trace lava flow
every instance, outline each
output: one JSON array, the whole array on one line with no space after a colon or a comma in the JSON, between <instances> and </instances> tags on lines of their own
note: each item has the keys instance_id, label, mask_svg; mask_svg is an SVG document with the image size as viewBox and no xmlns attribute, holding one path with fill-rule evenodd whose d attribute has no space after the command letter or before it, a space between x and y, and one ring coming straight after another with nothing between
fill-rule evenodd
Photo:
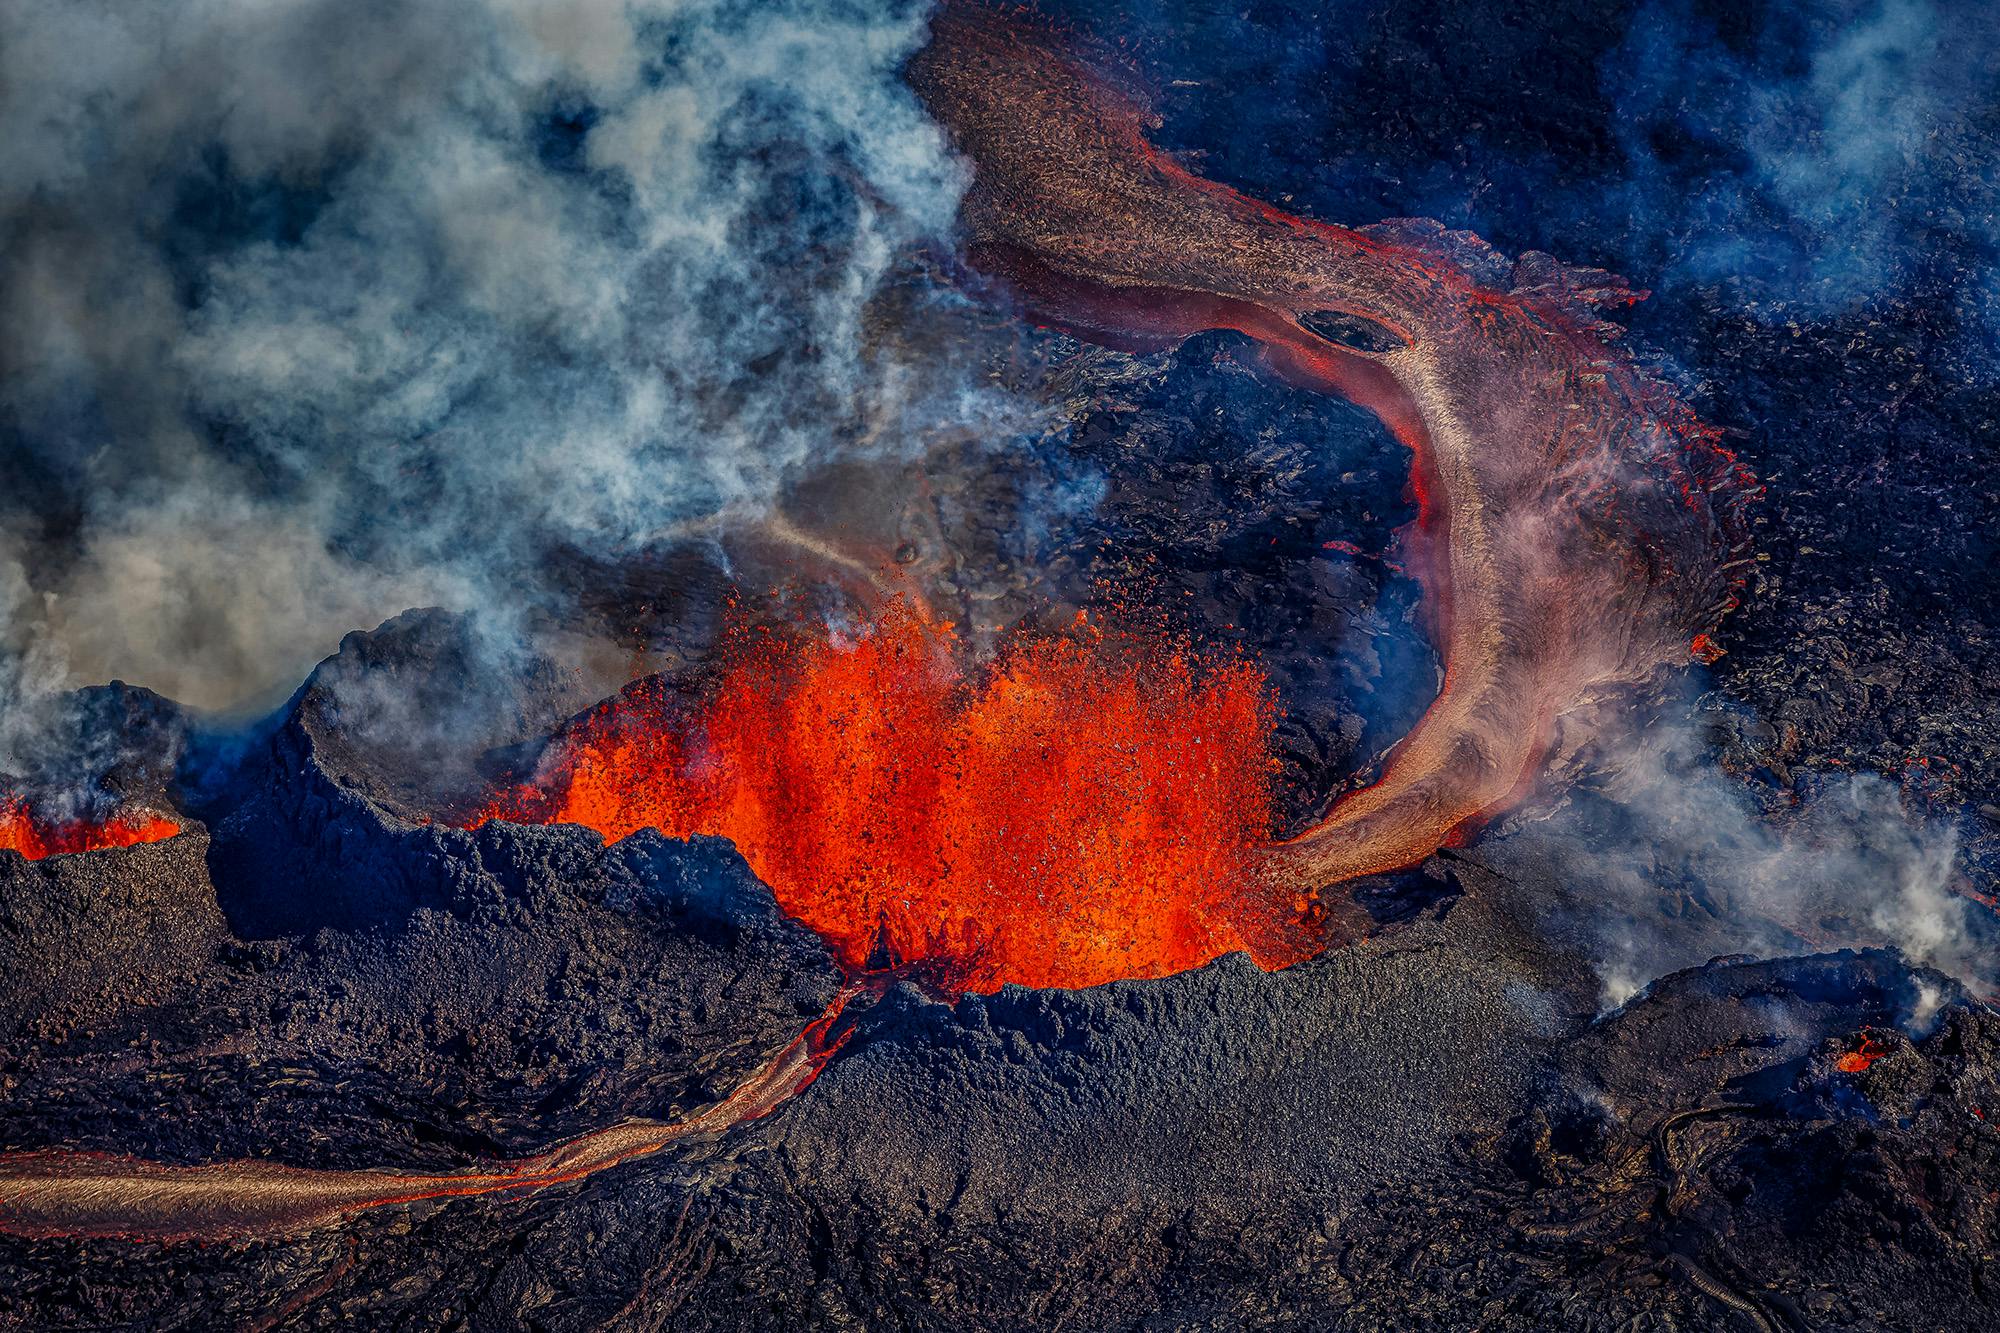
<instances>
[{"instance_id":1,"label":"lava flow","mask_svg":"<svg viewBox=\"0 0 2000 1333\"><path fill-rule=\"evenodd\" d=\"M1096 630L1020 639L984 672L967 671L950 630L893 601L872 625L852 634L741 631L712 687L686 701L645 680L584 718L555 745L535 782L505 793L478 818L585 824L616 840L646 826L675 837L710 833L731 839L788 912L827 938L853 972L890 964L920 972L943 989L993 990L1003 983L1074 987L1187 970L1230 950L1247 949L1267 968L1298 961L1316 946L1293 903L1248 876L1249 851L1271 828L1271 701L1263 675L1241 659L1200 657L1183 645Z\"/></svg>"},{"instance_id":2,"label":"lava flow","mask_svg":"<svg viewBox=\"0 0 2000 1333\"><path fill-rule=\"evenodd\" d=\"M16 851L32 861L50 856L120 848L168 839L182 831L179 823L153 812L141 810L120 812L102 823L85 819L51 820L36 816L20 797L0 795L0 849Z\"/></svg>"},{"instance_id":3,"label":"lava flow","mask_svg":"<svg viewBox=\"0 0 2000 1333\"><path fill-rule=\"evenodd\" d=\"M1846 1073L1864 1073L1874 1063L1889 1053L1889 1047L1870 1033L1863 1033L1856 1049L1840 1056L1836 1062L1837 1070Z\"/></svg>"},{"instance_id":4,"label":"lava flow","mask_svg":"<svg viewBox=\"0 0 2000 1333\"><path fill-rule=\"evenodd\" d=\"M1602 271L1569 269L1542 254L1509 263L1475 237L1418 221L1351 229L1300 219L1192 174L1145 140L1153 112L1109 58L1094 62L1031 19L950 5L933 20L933 42L913 59L906 76L976 170L961 213L972 267L1003 285L1038 318L1102 344L1138 351L1166 348L1206 329L1233 329L1258 341L1273 372L1306 388L1340 394L1374 411L1412 452L1418 519L1405 541L1447 673L1437 698L1370 787L1341 799L1318 825L1265 853L1274 882L1308 897L1334 882L1414 863L1518 799L1535 777L1559 719L1607 693L1716 650L1707 634L1738 599L1750 561L1743 508L1756 483L1662 381L1644 372L1595 313L1643 296Z\"/></svg>"},{"instance_id":5,"label":"lava flow","mask_svg":"<svg viewBox=\"0 0 2000 1333\"><path fill-rule=\"evenodd\" d=\"M539 1154L482 1170L432 1174L361 1169L309 1169L247 1159L201 1166L173 1166L107 1154L48 1151L0 1155L0 1233L30 1236L114 1239L160 1243L283 1237L329 1226L361 1211L425 1201L489 1195L518 1195L578 1180L681 1142L714 1137L739 1124L763 1117L810 1084L851 1032L838 1023L860 988L841 991L825 1013L726 1098L677 1123L634 1119L581 1136Z\"/></svg>"}]
</instances>

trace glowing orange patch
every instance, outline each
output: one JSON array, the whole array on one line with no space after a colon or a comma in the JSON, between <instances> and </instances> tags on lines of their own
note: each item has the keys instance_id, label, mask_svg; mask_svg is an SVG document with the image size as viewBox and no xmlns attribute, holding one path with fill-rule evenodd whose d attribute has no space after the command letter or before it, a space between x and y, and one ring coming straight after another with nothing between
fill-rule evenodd
<instances>
[{"instance_id":1,"label":"glowing orange patch","mask_svg":"<svg viewBox=\"0 0 2000 1333\"><path fill-rule=\"evenodd\" d=\"M84 820L54 821L37 818L20 797L0 794L0 849L16 850L32 861L53 855L112 849L165 840L181 832L179 823L150 811L123 812L102 823Z\"/></svg>"},{"instance_id":2,"label":"glowing orange patch","mask_svg":"<svg viewBox=\"0 0 2000 1333\"><path fill-rule=\"evenodd\" d=\"M1071 987L1183 971L1231 950L1247 949L1267 968L1297 961L1311 949L1289 925L1291 903L1251 879L1247 854L1271 826L1271 696L1265 677L1246 661L1202 656L1160 639L1095 632L1018 640L985 672L967 672L950 632L897 605L853 637L741 634L716 685L698 702L680 703L646 682L596 710L565 738L535 784L506 793L478 817L583 824L616 839L647 826L671 835L718 834L733 841L786 910L830 941L851 969L885 962L926 964L950 986L989 991L1004 983Z\"/></svg>"},{"instance_id":3,"label":"glowing orange patch","mask_svg":"<svg viewBox=\"0 0 2000 1333\"><path fill-rule=\"evenodd\" d=\"M1887 1045L1879 1041L1871 1035L1863 1034L1859 1047L1854 1051L1842 1055L1836 1062L1837 1069L1845 1073L1858 1073L1866 1071L1872 1064L1890 1053Z\"/></svg>"}]
</instances>

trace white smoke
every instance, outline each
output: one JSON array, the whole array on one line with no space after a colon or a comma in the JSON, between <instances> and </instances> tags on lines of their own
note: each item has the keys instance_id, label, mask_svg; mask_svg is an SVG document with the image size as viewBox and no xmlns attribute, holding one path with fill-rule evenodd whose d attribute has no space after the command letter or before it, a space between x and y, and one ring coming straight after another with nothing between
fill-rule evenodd
<instances>
[{"instance_id":1,"label":"white smoke","mask_svg":"<svg viewBox=\"0 0 2000 1333\"><path fill-rule=\"evenodd\" d=\"M1692 716L1668 716L1630 735L1602 734L1595 743L1594 772L1554 808L1516 820L1515 836L1484 845L1476 855L1515 873L1548 876L1562 903L1548 923L1589 952L1600 976L1603 1004L1614 1008L1659 975L1725 954L1782 955L1845 947L1895 946L1910 958L1990 989L1996 976L1992 950L1979 939L1977 906L1952 887L1962 879L1956 827L1908 806L1898 785L1879 776L1794 774L1791 787L1752 783L1720 766L1713 737Z\"/></svg>"},{"instance_id":2,"label":"white smoke","mask_svg":"<svg viewBox=\"0 0 2000 1333\"><path fill-rule=\"evenodd\" d=\"M764 507L787 478L834 453L910 451L926 432L976 421L993 407L962 377L884 349L867 312L900 257L950 231L962 172L896 74L924 33L920 5L809 0L27 0L0 11L0 125L0 450L21 481L0 504L42 637L80 683L119 676L207 706L290 686L342 633L419 602L513 606L535 597L546 550L561 545L610 558L677 522Z\"/></svg>"}]
</instances>

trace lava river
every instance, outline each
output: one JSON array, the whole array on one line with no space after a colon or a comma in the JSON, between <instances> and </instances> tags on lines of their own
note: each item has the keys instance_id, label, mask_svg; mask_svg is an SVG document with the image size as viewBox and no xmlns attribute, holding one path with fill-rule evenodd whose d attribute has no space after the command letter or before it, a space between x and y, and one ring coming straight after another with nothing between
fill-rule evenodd
<instances>
[{"instance_id":1,"label":"lava river","mask_svg":"<svg viewBox=\"0 0 2000 1333\"><path fill-rule=\"evenodd\" d=\"M25 1236L115 1239L158 1243L223 1241L293 1235L329 1226L359 1212L417 1202L489 1195L518 1195L577 1180L675 1145L701 1141L767 1114L809 1084L846 1038L840 1021L859 988L843 990L824 1013L731 1094L680 1122L632 1119L572 1139L539 1154L479 1170L445 1173L297 1168L265 1161L234 1161L205 1166L173 1166L108 1154L55 1151L8 1154L0 1158L0 1231Z\"/></svg>"},{"instance_id":2,"label":"lava river","mask_svg":"<svg viewBox=\"0 0 2000 1333\"><path fill-rule=\"evenodd\" d=\"M1510 264L1477 238L1421 221L1351 229L1297 218L1192 174L1145 140L1151 112L1131 75L1029 17L952 4L934 20L932 43L913 60L907 77L976 169L961 215L971 263L1042 320L1108 346L1153 351L1208 329L1234 329L1260 342L1271 373L1307 388L1342 395L1375 412L1410 451L1418 517L1407 546L1446 670L1439 694L1372 786L1341 799L1316 826L1264 853L1271 878L1306 897L1345 879L1412 864L1515 800L1533 780L1561 718L1603 695L1715 650L1708 632L1737 601L1749 563L1744 505L1757 484L1664 383L1643 371L1594 312L1640 298L1615 277L1530 254Z\"/></svg>"}]
</instances>

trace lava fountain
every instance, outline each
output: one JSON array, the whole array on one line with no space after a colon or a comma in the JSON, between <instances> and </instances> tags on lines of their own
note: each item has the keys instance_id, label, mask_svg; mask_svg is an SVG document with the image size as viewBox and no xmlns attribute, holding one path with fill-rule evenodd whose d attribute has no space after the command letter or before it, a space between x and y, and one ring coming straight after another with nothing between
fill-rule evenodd
<instances>
[{"instance_id":1,"label":"lava fountain","mask_svg":"<svg viewBox=\"0 0 2000 1333\"><path fill-rule=\"evenodd\" d=\"M1447 672L1437 698L1370 787L1345 797L1300 837L1269 847L1269 693L1247 665L1078 638L1024 642L982 676L961 670L943 628L892 616L850 641L772 639L724 665L719 686L691 703L644 683L580 722L533 781L498 798L484 817L584 822L617 837L643 826L727 834L793 913L817 927L852 966L935 964L957 988L1085 983L1178 970L1240 946L1271 966L1311 953L1327 910L1313 902L1324 885L1413 863L1515 800L1534 778L1560 720L1605 694L1717 650L1710 634L1746 586L1748 474L1666 384L1640 367L1597 313L1642 297L1613 276L1532 254L1510 263L1472 235L1407 221L1350 229L1298 218L1197 177L1147 143L1147 100L1115 65L1021 18L951 7L906 75L976 170L962 210L969 263L1044 322L1133 351L1166 348L1207 329L1234 329L1260 342L1272 374L1369 407L1410 451L1418 518L1405 540ZM0 1159L0 1231L161 1239L283 1234L410 1199L532 1191L761 1116L801 1089L835 1050L842 1001L737 1093L678 1126L633 1121L498 1169L454 1175L303 1171L256 1162L192 1168L47 1152Z\"/></svg>"},{"instance_id":2,"label":"lava fountain","mask_svg":"<svg viewBox=\"0 0 2000 1333\"><path fill-rule=\"evenodd\" d=\"M1270 832L1273 704L1264 676L1246 660L1196 652L1184 643L1080 623L1071 634L1020 637L984 670L968 670L951 629L896 601L851 634L746 628L735 634L716 680L694 700L644 680L583 718L555 743L534 781L502 794L477 819L580 823L615 839L647 826L672 836L727 836L788 912L829 940L851 971L894 964L949 990L993 990L1003 983L1074 987L1185 970L1242 948L1268 968L1297 961L1318 946L1294 902L1250 877L1250 850Z\"/></svg>"}]
</instances>

